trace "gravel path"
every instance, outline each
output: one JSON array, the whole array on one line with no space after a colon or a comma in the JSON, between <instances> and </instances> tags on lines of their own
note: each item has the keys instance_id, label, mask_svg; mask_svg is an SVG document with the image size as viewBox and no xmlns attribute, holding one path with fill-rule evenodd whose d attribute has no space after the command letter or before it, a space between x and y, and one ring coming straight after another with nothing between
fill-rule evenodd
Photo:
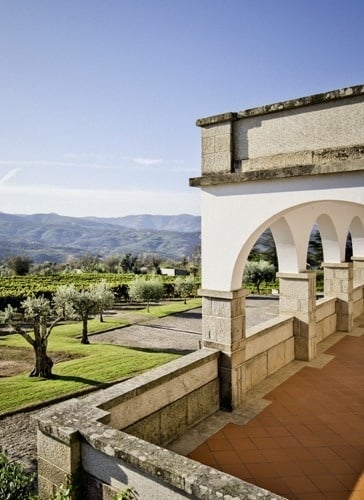
<instances>
[{"instance_id":1,"label":"gravel path","mask_svg":"<svg viewBox=\"0 0 364 500\"><path fill-rule=\"evenodd\" d=\"M149 348L155 350L179 352L184 353L198 349L201 338L201 309L195 309L189 311L120 329L93 336L94 340L98 342L113 343L129 346ZM22 462L28 470L36 471L36 447L35 424L31 421L31 417L37 411L21 413L0 419L0 446L7 450L10 459ZM255 298L249 298L247 302L247 325L248 329L256 324L278 315L278 303L277 299Z\"/></svg>"}]
</instances>

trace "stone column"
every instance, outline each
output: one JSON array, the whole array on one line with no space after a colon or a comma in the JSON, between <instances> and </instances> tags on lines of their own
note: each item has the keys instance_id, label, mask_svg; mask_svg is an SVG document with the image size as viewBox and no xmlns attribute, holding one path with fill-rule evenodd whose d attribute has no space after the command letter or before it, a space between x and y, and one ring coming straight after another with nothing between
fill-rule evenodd
<instances>
[{"instance_id":1,"label":"stone column","mask_svg":"<svg viewBox=\"0 0 364 500\"><path fill-rule=\"evenodd\" d=\"M221 354L219 360L220 398L220 408L230 411L240 406L244 398L245 386L244 374L246 325L245 316L245 298L250 291L243 289L228 292L204 289L198 292L203 297L202 306L202 346L219 350Z\"/></svg>"},{"instance_id":2,"label":"stone column","mask_svg":"<svg viewBox=\"0 0 364 500\"><path fill-rule=\"evenodd\" d=\"M61 484L65 485L67 480L74 481L79 471L80 463L80 443L78 433L72 429L68 434L63 433L58 439L45 433L38 429L37 434L38 474L38 491L40 500L48 500L53 497L57 485ZM72 499L78 498L76 490L72 490Z\"/></svg>"},{"instance_id":3,"label":"stone column","mask_svg":"<svg viewBox=\"0 0 364 500\"><path fill-rule=\"evenodd\" d=\"M306 273L277 273L280 283L279 313L283 315L293 315L295 318L294 323L295 359L307 361L315 358L317 350L316 327L316 275L313 271Z\"/></svg>"},{"instance_id":4,"label":"stone column","mask_svg":"<svg viewBox=\"0 0 364 500\"><path fill-rule=\"evenodd\" d=\"M324 293L325 297L336 297L337 331L350 332L353 327L353 262L350 263L323 263L324 271Z\"/></svg>"},{"instance_id":5,"label":"stone column","mask_svg":"<svg viewBox=\"0 0 364 500\"><path fill-rule=\"evenodd\" d=\"M353 264L353 286L354 288L361 285L364 285L364 257L353 256L352 258Z\"/></svg>"}]
</instances>

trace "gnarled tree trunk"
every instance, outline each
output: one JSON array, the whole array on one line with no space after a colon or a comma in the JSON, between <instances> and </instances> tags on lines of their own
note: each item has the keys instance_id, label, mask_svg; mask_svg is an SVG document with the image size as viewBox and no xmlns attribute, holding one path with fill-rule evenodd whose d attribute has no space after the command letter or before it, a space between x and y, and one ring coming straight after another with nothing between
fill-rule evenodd
<instances>
[{"instance_id":1,"label":"gnarled tree trunk","mask_svg":"<svg viewBox=\"0 0 364 500\"><path fill-rule=\"evenodd\" d=\"M33 371L28 375L31 377L35 377L52 378L52 372L53 362L50 357L47 356L47 341L44 339L38 339L34 341L33 347L35 356L35 365Z\"/></svg>"}]
</instances>

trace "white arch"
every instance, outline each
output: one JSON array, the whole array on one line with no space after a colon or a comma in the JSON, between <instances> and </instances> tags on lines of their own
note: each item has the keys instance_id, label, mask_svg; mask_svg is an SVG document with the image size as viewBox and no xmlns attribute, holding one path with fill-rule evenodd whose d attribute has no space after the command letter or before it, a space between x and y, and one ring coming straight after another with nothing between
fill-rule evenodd
<instances>
[{"instance_id":1,"label":"white arch","mask_svg":"<svg viewBox=\"0 0 364 500\"><path fill-rule=\"evenodd\" d=\"M350 231L352 240L353 256L356 257L364 257L364 225L363 220L359 216L355 216L352 221L350 225Z\"/></svg>"},{"instance_id":2,"label":"white arch","mask_svg":"<svg viewBox=\"0 0 364 500\"><path fill-rule=\"evenodd\" d=\"M339 242L338 236L336 231L335 226L330 216L326 214L321 214L318 218L316 222L318 226L320 232L323 249L324 262L331 263L338 262L342 262L342 254L340 250L341 246ZM345 243L346 245L346 238Z\"/></svg>"},{"instance_id":3,"label":"white arch","mask_svg":"<svg viewBox=\"0 0 364 500\"><path fill-rule=\"evenodd\" d=\"M232 201L229 221L224 217L224 213L215 212L211 220L212 225L207 224L208 228L214 228L215 236L214 244L206 250L204 255L204 247L206 240L202 242L202 252L206 262L214 253L216 258L212 268L212 282L217 278L215 287L209 287L205 285L206 281L205 266L203 276L203 288L233 290L240 289L244 267L251 249L264 230L271 228L277 249L279 264L279 271L284 272L297 273L306 271L307 250L310 234L314 223L318 221L323 241L326 261L341 262L345 261L345 248L348 229L355 216L359 213L364 213L364 208L362 204L339 200L317 200L291 206L271 216L254 228L254 224L260 217L246 220L240 216L244 214L244 203L239 208L237 197L231 198L227 197L226 203ZM248 236L246 231L249 226L252 230ZM203 228L202 234L208 234L207 230ZM225 250L217 254L219 248ZM354 227L359 223L355 222Z\"/></svg>"}]
</instances>

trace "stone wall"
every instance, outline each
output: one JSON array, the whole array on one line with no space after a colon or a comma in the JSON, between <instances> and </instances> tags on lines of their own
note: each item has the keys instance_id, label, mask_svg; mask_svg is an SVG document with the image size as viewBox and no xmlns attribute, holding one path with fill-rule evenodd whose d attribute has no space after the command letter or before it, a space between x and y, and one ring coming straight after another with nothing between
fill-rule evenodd
<instances>
[{"instance_id":1,"label":"stone wall","mask_svg":"<svg viewBox=\"0 0 364 500\"><path fill-rule=\"evenodd\" d=\"M336 331L337 327L336 299L336 298L323 298L318 300L316 304L316 338L318 343L320 342Z\"/></svg>"},{"instance_id":2,"label":"stone wall","mask_svg":"<svg viewBox=\"0 0 364 500\"><path fill-rule=\"evenodd\" d=\"M246 391L251 389L260 382L279 369L291 362L294 358L293 316L289 318L277 318L268 321L249 330L249 336L246 342L245 386Z\"/></svg>"},{"instance_id":3,"label":"stone wall","mask_svg":"<svg viewBox=\"0 0 364 500\"><path fill-rule=\"evenodd\" d=\"M353 290L353 314L354 318L356 318L361 315L364 311L364 289L363 285L360 285Z\"/></svg>"},{"instance_id":4,"label":"stone wall","mask_svg":"<svg viewBox=\"0 0 364 500\"><path fill-rule=\"evenodd\" d=\"M134 433L157 442L168 441L174 432L175 438L189 426L215 412L219 404L217 385L217 361L219 352L207 349L203 349L127 381L78 400L72 399L41 411L37 416L38 432L39 496L40 500L48 500L57 484L64 482L65 476L72 475L79 487L73 491L73 499L109 500L129 486L135 489L140 500L162 499L177 500L184 498L219 498L227 500L241 498L279 499L280 497L255 486L179 455L113 426L126 427Z\"/></svg>"}]
</instances>

